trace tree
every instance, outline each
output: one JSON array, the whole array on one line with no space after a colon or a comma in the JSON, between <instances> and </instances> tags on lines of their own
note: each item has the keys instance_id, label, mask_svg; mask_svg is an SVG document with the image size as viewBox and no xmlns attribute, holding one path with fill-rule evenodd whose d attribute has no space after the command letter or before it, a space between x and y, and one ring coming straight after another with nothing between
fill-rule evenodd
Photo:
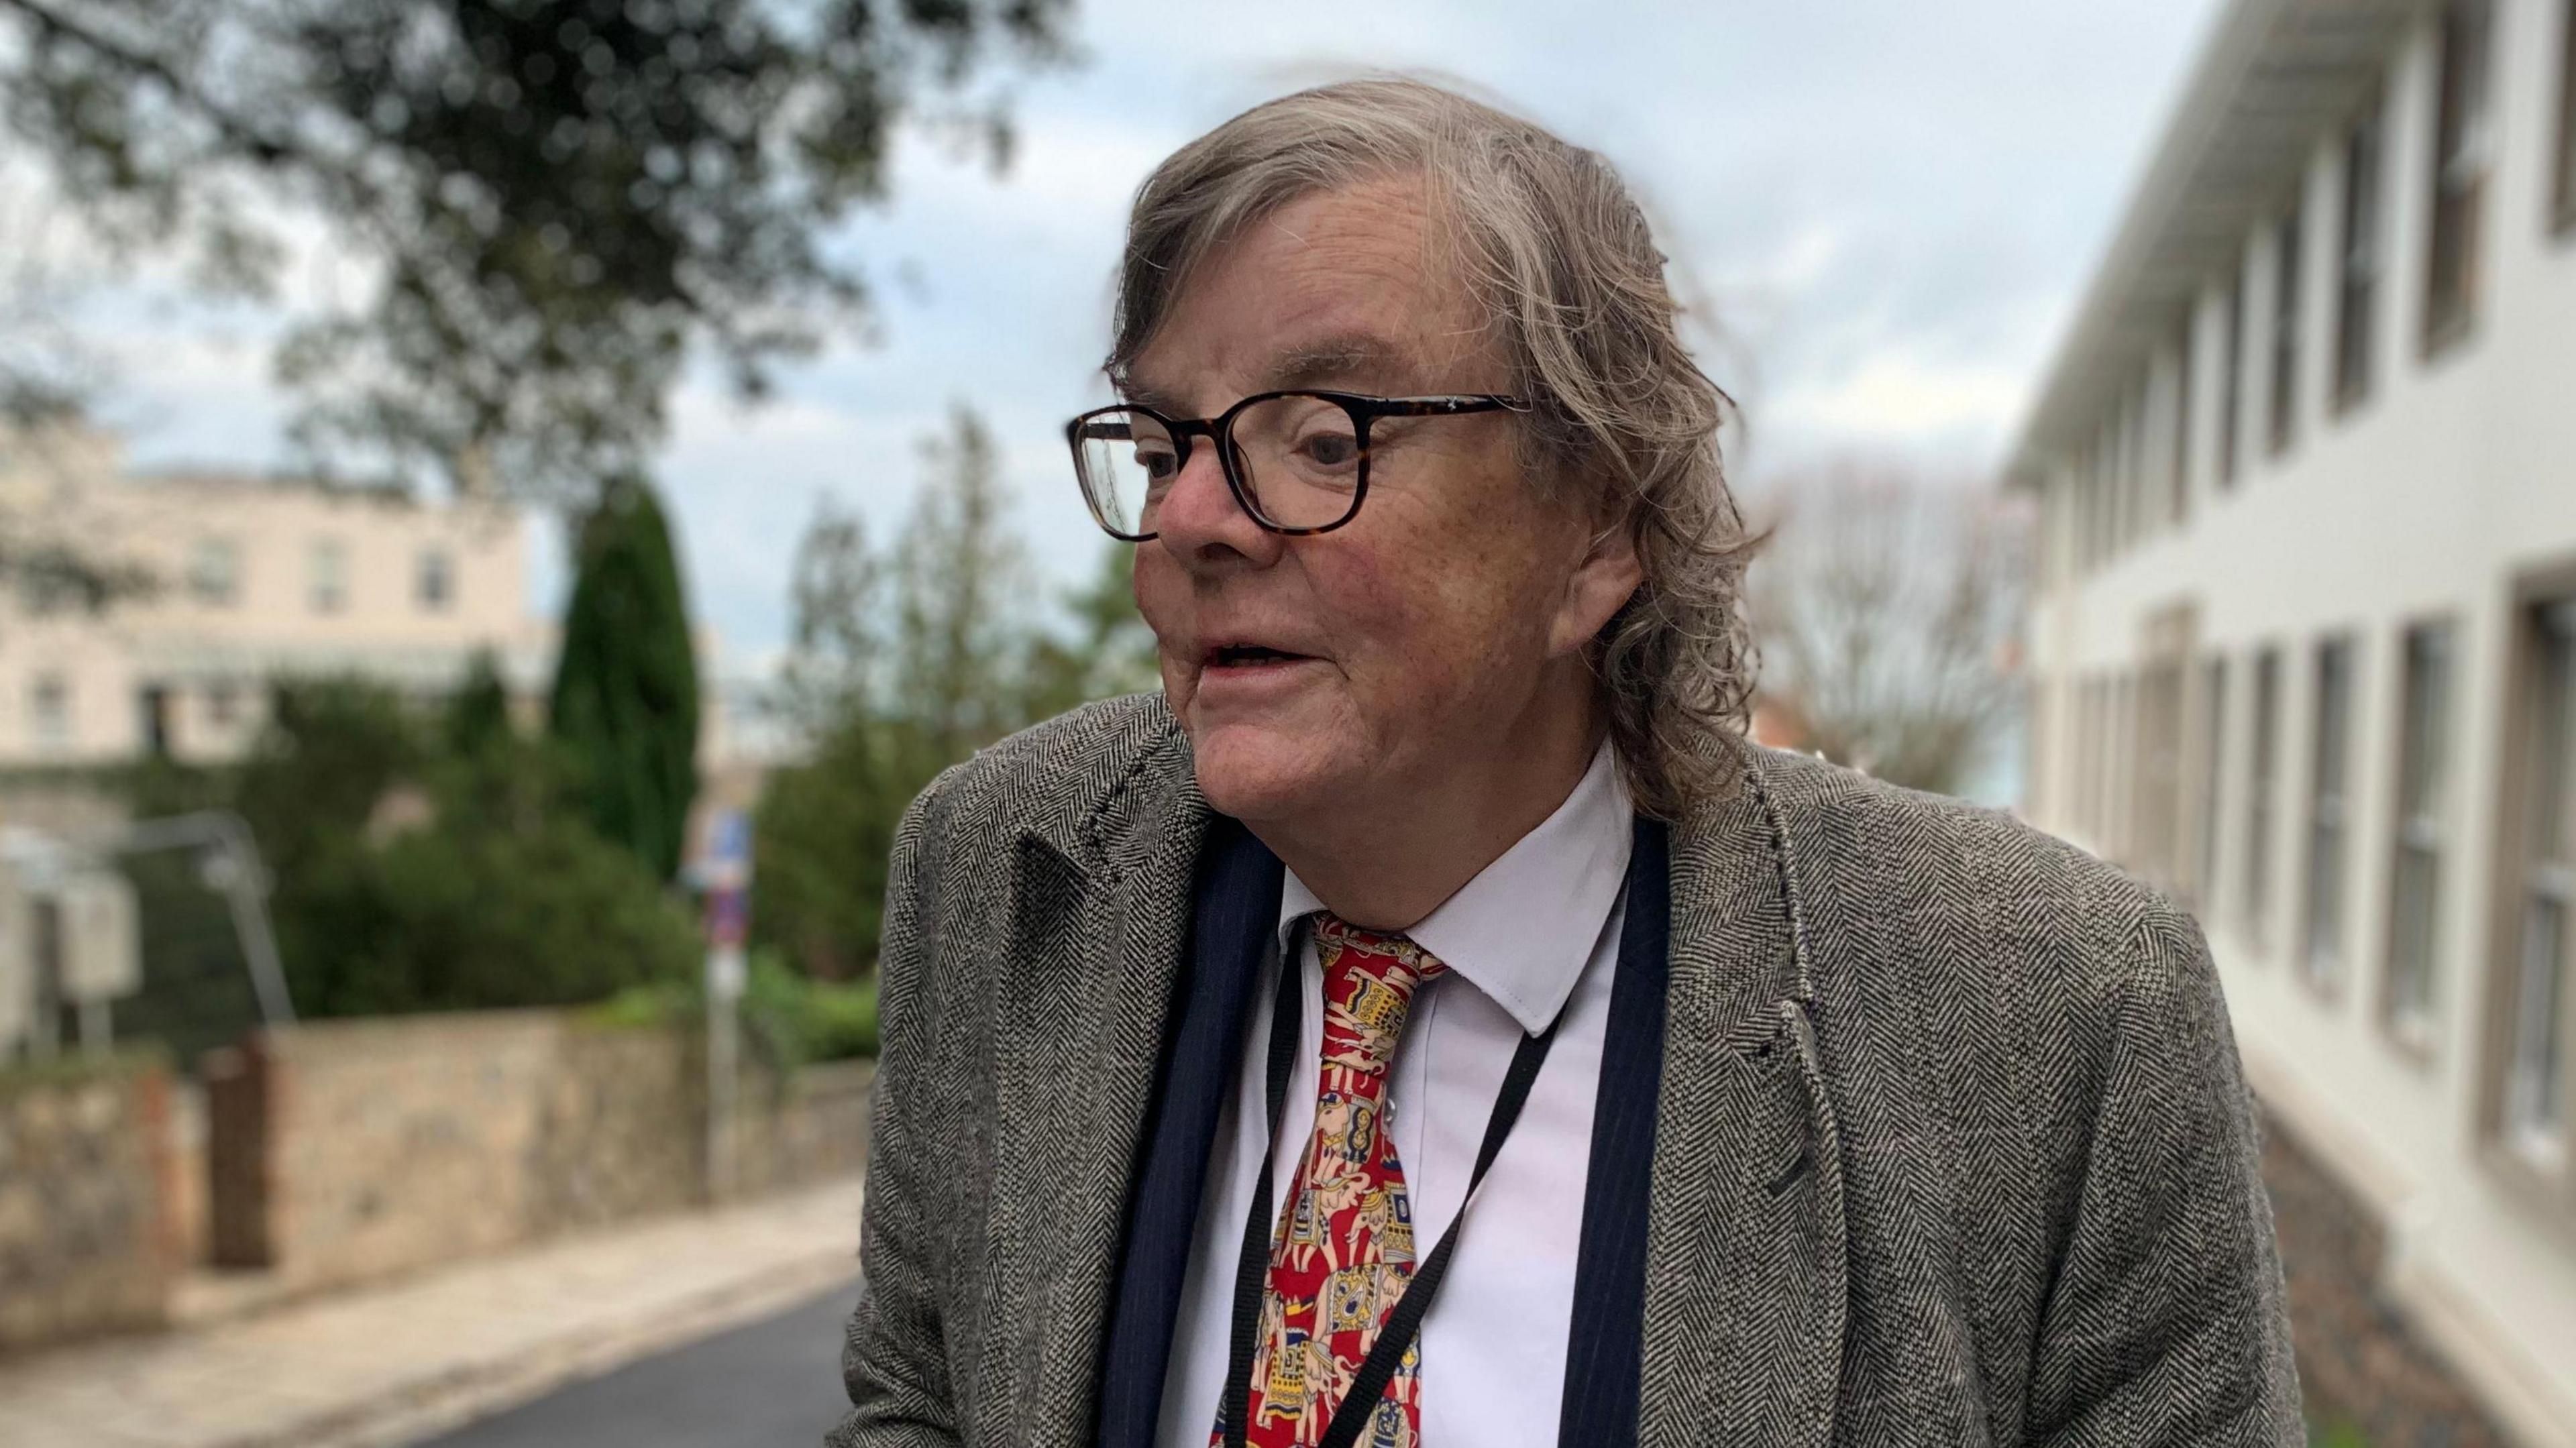
<instances>
[{"instance_id":1,"label":"tree","mask_svg":"<svg viewBox=\"0 0 2576 1448\"><path fill-rule=\"evenodd\" d=\"M1154 686L1152 643L1128 595L1132 548L1113 544L1095 581L1068 599L1069 627L1055 627L1028 606L1027 561L1007 521L991 435L972 413L962 409L923 447L928 478L890 556L873 550L863 520L826 502L805 534L791 580L795 627L779 705L807 742L808 758L771 775L755 814L754 936L812 976L835 980L863 973L875 960L888 858L902 811L939 770L1011 731L1089 699Z\"/></svg>"},{"instance_id":2,"label":"tree","mask_svg":"<svg viewBox=\"0 0 2576 1448\"><path fill-rule=\"evenodd\" d=\"M668 528L651 486L639 475L628 474L612 483L580 531L574 589L567 609L550 707L549 732L571 763L573 792L599 835L627 846L663 880L676 874L683 847L687 813L695 796L700 697L689 622Z\"/></svg>"},{"instance_id":3,"label":"tree","mask_svg":"<svg viewBox=\"0 0 2576 1448\"><path fill-rule=\"evenodd\" d=\"M911 116L1002 165L1010 147L1001 92L975 82L996 58L1027 65L1059 58L1066 0L65 0L0 0L0 122L30 147L58 196L110 252L167 256L215 291L268 295L288 258L288 223L314 223L366 279L361 303L298 324L275 356L280 377L305 396L296 436L324 460L337 448L411 479L442 472L466 489L492 478L580 495L639 462L663 430L665 398L693 355L708 354L745 398L763 395L777 363L866 318L861 274L824 229L886 193L889 130Z\"/></svg>"},{"instance_id":4,"label":"tree","mask_svg":"<svg viewBox=\"0 0 2576 1448\"><path fill-rule=\"evenodd\" d=\"M488 648L477 651L469 663L467 673L448 700L442 723L443 742L449 755L461 758L473 758L515 737L507 689L495 655Z\"/></svg>"},{"instance_id":5,"label":"tree","mask_svg":"<svg viewBox=\"0 0 2576 1448\"><path fill-rule=\"evenodd\" d=\"M1985 491L1927 480L1896 469L1844 462L1782 480L1771 542L1752 570L1749 591L1765 658L1764 692L1784 701L1805 727L1808 747L1894 783L1956 793L1971 784L2017 704L2009 657L2025 588L2025 522L2008 505Z\"/></svg>"},{"instance_id":6,"label":"tree","mask_svg":"<svg viewBox=\"0 0 2576 1448\"><path fill-rule=\"evenodd\" d=\"M991 432L973 410L958 406L946 431L923 439L922 453L929 478L888 566L893 593L891 655L893 694L886 704L913 722L926 745L940 758L958 758L1018 725L1014 647L1026 631L1027 559L1018 539L1004 524L1004 502Z\"/></svg>"},{"instance_id":7,"label":"tree","mask_svg":"<svg viewBox=\"0 0 2576 1448\"><path fill-rule=\"evenodd\" d=\"M1086 701L1157 689L1161 684L1154 637L1134 605L1133 590L1134 547L1116 543L1105 550L1093 581L1066 600L1073 629L1070 638L1043 633L1034 640L1029 650L1029 718L1045 719Z\"/></svg>"}]
</instances>

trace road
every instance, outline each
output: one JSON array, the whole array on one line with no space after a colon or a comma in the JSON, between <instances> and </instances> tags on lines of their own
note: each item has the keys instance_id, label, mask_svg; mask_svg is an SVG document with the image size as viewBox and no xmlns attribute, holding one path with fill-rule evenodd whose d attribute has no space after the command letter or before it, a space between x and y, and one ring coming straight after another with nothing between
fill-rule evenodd
<instances>
[{"instance_id":1,"label":"road","mask_svg":"<svg viewBox=\"0 0 2576 1448\"><path fill-rule=\"evenodd\" d=\"M419 1448L815 1448L846 1402L838 1375L838 1351L855 1290L844 1288L760 1321L582 1382L424 1445Z\"/></svg>"}]
</instances>

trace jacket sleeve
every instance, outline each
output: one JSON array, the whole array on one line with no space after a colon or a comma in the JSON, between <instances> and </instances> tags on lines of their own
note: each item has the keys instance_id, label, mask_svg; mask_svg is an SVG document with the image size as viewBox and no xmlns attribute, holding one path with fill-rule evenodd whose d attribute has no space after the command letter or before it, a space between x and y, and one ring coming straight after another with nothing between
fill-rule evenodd
<instances>
[{"instance_id":1,"label":"jacket sleeve","mask_svg":"<svg viewBox=\"0 0 2576 1448\"><path fill-rule=\"evenodd\" d=\"M2160 901L2135 931L2108 1007L2110 1035L2076 1209L2043 1313L2029 1383L2027 1442L2047 1448L2203 1444L2298 1445L2305 1439L2269 1197L2260 1177L2257 1128L2214 968L2197 924Z\"/></svg>"},{"instance_id":2,"label":"jacket sleeve","mask_svg":"<svg viewBox=\"0 0 2576 1448\"><path fill-rule=\"evenodd\" d=\"M932 1171L937 1159L935 1127L921 1119L921 1086L933 1068L934 1034L923 1017L928 979L935 967L935 942L925 939L925 867L925 825L945 778L925 790L906 811L893 848L880 951L880 1053L871 1106L871 1133L862 1220L860 1299L846 1330L841 1366L852 1408L825 1440L826 1448L946 1448L960 1441L942 1317L942 1257L936 1226L941 1205Z\"/></svg>"}]
</instances>

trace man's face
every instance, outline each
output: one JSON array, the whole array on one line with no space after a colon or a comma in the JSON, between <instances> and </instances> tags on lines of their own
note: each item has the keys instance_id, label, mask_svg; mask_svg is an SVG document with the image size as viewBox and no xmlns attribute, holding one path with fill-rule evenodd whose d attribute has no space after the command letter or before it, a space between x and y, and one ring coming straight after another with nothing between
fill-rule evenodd
<instances>
[{"instance_id":1,"label":"man's face","mask_svg":"<svg viewBox=\"0 0 2576 1448\"><path fill-rule=\"evenodd\" d=\"M1522 477L1515 420L1503 412L1374 422L1365 506L1335 532L1292 538L1262 530L1230 497L1213 446L1196 446L1159 506L1157 539L1139 546L1134 582L1139 608L1157 636L1167 698L1192 740L1200 786L1215 809L1248 821L1294 822L1337 807L1370 806L1455 770L1487 770L1539 711L1565 708L1588 641L1636 585L1635 563L1622 545L1605 558L1590 546L1600 522L1575 503L1549 503ZM1398 178L1307 197L1257 223L1206 261L1130 371L1134 398L1181 417L1212 417L1252 392L1308 386L1383 396L1509 392L1509 368L1484 314L1443 262L1418 179Z\"/></svg>"}]
</instances>

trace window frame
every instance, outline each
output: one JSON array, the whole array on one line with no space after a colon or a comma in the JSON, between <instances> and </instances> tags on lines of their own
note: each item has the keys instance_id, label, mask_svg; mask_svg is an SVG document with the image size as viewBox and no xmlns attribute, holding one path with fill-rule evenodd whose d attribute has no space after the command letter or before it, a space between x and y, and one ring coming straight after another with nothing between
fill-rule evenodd
<instances>
[{"instance_id":1,"label":"window frame","mask_svg":"<svg viewBox=\"0 0 2576 1448\"><path fill-rule=\"evenodd\" d=\"M2219 491L2231 491L2241 476L2242 393L2244 384L2246 265L2241 255L2224 298L2225 318L2218 427L2219 448L2216 472Z\"/></svg>"},{"instance_id":2,"label":"window frame","mask_svg":"<svg viewBox=\"0 0 2576 1448\"><path fill-rule=\"evenodd\" d=\"M2355 762L2362 651L2362 635L2348 628L2320 635L2309 650L2307 786L2303 822L2296 960L2300 978L2324 998L2337 998L2350 980L2354 961L2350 931L2353 837L2356 812ZM2330 663L2340 663L2335 692L2329 696ZM2328 707L2330 700L2337 708L2330 741ZM2328 767L2328 743L2332 742L2333 768Z\"/></svg>"},{"instance_id":3,"label":"window frame","mask_svg":"<svg viewBox=\"0 0 2576 1448\"><path fill-rule=\"evenodd\" d=\"M2195 905L2205 914L2215 916L2225 889L2224 854L2226 789L2233 661L2225 650L2212 648L2197 660L2200 743L2199 814L2195 829L2193 874Z\"/></svg>"},{"instance_id":4,"label":"window frame","mask_svg":"<svg viewBox=\"0 0 2576 1448\"><path fill-rule=\"evenodd\" d=\"M2443 354L2475 332L2489 184L2493 177L2496 25L2493 0L2448 0L2439 15L2422 320L2422 354L2429 360Z\"/></svg>"},{"instance_id":5,"label":"window frame","mask_svg":"<svg viewBox=\"0 0 2576 1448\"><path fill-rule=\"evenodd\" d=\"M416 612L439 615L454 613L459 603L459 565L456 549L443 543L422 544L413 551L412 601ZM438 584L434 598L429 585L434 575Z\"/></svg>"},{"instance_id":6,"label":"window frame","mask_svg":"<svg viewBox=\"0 0 2576 1448\"><path fill-rule=\"evenodd\" d=\"M2195 364L2195 347L2198 332L2196 312L2186 312L2175 354L2173 428L2170 463L2170 524L2178 528L2188 524L2191 515L2193 472L2193 430L2196 412L2194 394L2198 370Z\"/></svg>"},{"instance_id":7,"label":"window frame","mask_svg":"<svg viewBox=\"0 0 2576 1448\"><path fill-rule=\"evenodd\" d=\"M2555 171L2552 181L2551 232L2560 237L2576 236L2576 0L2564 0L2559 9L2561 32Z\"/></svg>"},{"instance_id":8,"label":"window frame","mask_svg":"<svg viewBox=\"0 0 2576 1448\"><path fill-rule=\"evenodd\" d=\"M350 611L353 588L351 549L344 538L326 535L310 538L306 553L306 604L308 613L325 616L340 616ZM325 567L325 558L334 560L333 566Z\"/></svg>"},{"instance_id":9,"label":"window frame","mask_svg":"<svg viewBox=\"0 0 2576 1448\"><path fill-rule=\"evenodd\" d=\"M2272 258L2273 288L2269 343L2270 357L2266 407L2266 451L2269 458L2282 458L2297 446L2300 420L2299 391L2303 349L2306 214L2305 197L2295 197L2285 215L2275 225L2275 248Z\"/></svg>"},{"instance_id":10,"label":"window frame","mask_svg":"<svg viewBox=\"0 0 2576 1448\"><path fill-rule=\"evenodd\" d=\"M28 733L31 753L45 759L57 759L69 755L78 736L77 704L74 679L61 668L41 668L29 674L27 682Z\"/></svg>"},{"instance_id":11,"label":"window frame","mask_svg":"<svg viewBox=\"0 0 2576 1448\"><path fill-rule=\"evenodd\" d=\"M2384 837L2387 888L2378 1014L2387 1037L2410 1056L2429 1061L2437 1052L2446 1000L2442 926L2458 886L2450 868L2457 857L2455 820L2462 700L2463 626L2457 615L2445 612L2407 620L2398 635L2395 727L2389 757L2390 810ZM2405 880L2410 849L2429 857L2429 894L2424 906L2421 1009L2399 994L2406 959ZM2416 693L2426 652L2418 645L2439 641L2439 691L2426 712L2418 710ZM2434 757L2420 761L2417 751L2428 748Z\"/></svg>"},{"instance_id":12,"label":"window frame","mask_svg":"<svg viewBox=\"0 0 2576 1448\"><path fill-rule=\"evenodd\" d=\"M228 535L208 534L196 538L190 548L186 572L186 591L189 601L200 607L226 609L239 607L243 601L243 549L239 540Z\"/></svg>"},{"instance_id":13,"label":"window frame","mask_svg":"<svg viewBox=\"0 0 2576 1448\"><path fill-rule=\"evenodd\" d=\"M2523 977L2533 794L2540 781L2530 777L2541 751L2534 729L2545 706L2539 691L2545 636L2544 613L2555 608L2576 609L2576 556L2525 572L2513 583L2493 841L2495 868L2491 870L2480 1090L2480 1157L2494 1174L2543 1204L2576 1218L2576 1072L2570 1049L2576 1042L2576 933L2576 909L2562 915L2556 990L2558 1140L2548 1147L2517 1139L2509 1115ZM2566 723L2571 740L2560 766L2576 772L2576 721ZM2576 901L2576 882L2571 882L2560 898ZM2576 797L2576 779L2562 786Z\"/></svg>"},{"instance_id":14,"label":"window frame","mask_svg":"<svg viewBox=\"0 0 2576 1448\"><path fill-rule=\"evenodd\" d=\"M2246 932L2258 947L2268 947L2271 933L2270 917L2276 907L2273 853L2277 840L2284 702L2284 649L2277 643L2258 644L2252 655L2251 715L2243 821L2244 851L2239 883L2239 907Z\"/></svg>"},{"instance_id":15,"label":"window frame","mask_svg":"<svg viewBox=\"0 0 2576 1448\"><path fill-rule=\"evenodd\" d=\"M2333 398L2336 415L2344 415L2367 401L2376 386L2379 289L2387 224L2385 213L2387 156L2384 102L2375 94L2347 128L2342 165L2343 192L2337 272L2336 335Z\"/></svg>"}]
</instances>

